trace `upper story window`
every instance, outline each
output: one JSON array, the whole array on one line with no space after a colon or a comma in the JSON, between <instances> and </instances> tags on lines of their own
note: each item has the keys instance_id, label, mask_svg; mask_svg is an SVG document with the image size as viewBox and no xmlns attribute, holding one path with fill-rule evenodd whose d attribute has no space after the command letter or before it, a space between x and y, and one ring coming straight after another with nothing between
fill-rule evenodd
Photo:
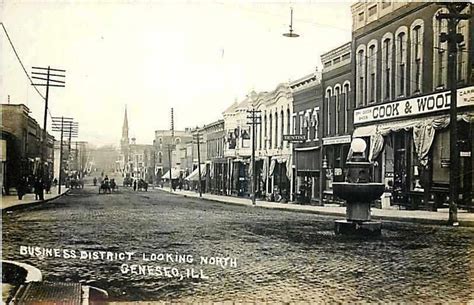
<instances>
[{"instance_id":1,"label":"upper story window","mask_svg":"<svg viewBox=\"0 0 474 305\"><path fill-rule=\"evenodd\" d=\"M382 0L382 9L384 9L388 7L390 7L391 3L391 1L387 0Z\"/></svg>"},{"instance_id":2,"label":"upper story window","mask_svg":"<svg viewBox=\"0 0 474 305\"><path fill-rule=\"evenodd\" d=\"M340 106L341 88L339 84L337 85L336 85L334 89L335 105L334 122L335 120L335 133L337 134L339 130L340 121L339 123Z\"/></svg>"},{"instance_id":3,"label":"upper story window","mask_svg":"<svg viewBox=\"0 0 474 305\"><path fill-rule=\"evenodd\" d=\"M396 78L396 93L397 97L401 97L406 96L407 71L406 67L407 53L407 40L406 27L402 27L397 30L396 37L396 43L395 41L396 49L396 57L395 55L396 68L395 72Z\"/></svg>"},{"instance_id":4,"label":"upper story window","mask_svg":"<svg viewBox=\"0 0 474 305\"><path fill-rule=\"evenodd\" d=\"M327 132L328 136L330 134L331 126L331 102L332 94L332 90L330 87L326 89L326 105L327 121L326 119L327 125Z\"/></svg>"},{"instance_id":5,"label":"upper story window","mask_svg":"<svg viewBox=\"0 0 474 305\"><path fill-rule=\"evenodd\" d=\"M470 41L469 36L469 25L468 20L461 20L458 25L457 32L463 35L464 41L458 44L457 63L457 79L458 83L464 84L467 82L468 72L468 65L467 67L468 56L470 53L468 46Z\"/></svg>"},{"instance_id":6,"label":"upper story window","mask_svg":"<svg viewBox=\"0 0 474 305\"><path fill-rule=\"evenodd\" d=\"M366 86L366 64L365 45L360 45L357 50L356 61L356 90L357 88L356 95L356 101L357 107L364 106L366 105L366 98L365 94Z\"/></svg>"},{"instance_id":7,"label":"upper story window","mask_svg":"<svg viewBox=\"0 0 474 305\"><path fill-rule=\"evenodd\" d=\"M317 140L319 136L318 133L318 132L319 114L317 108L314 108L312 113L311 120L311 124L313 129L314 139L312 140Z\"/></svg>"},{"instance_id":8,"label":"upper story window","mask_svg":"<svg viewBox=\"0 0 474 305\"><path fill-rule=\"evenodd\" d=\"M423 20L419 19L412 24L411 29L411 67L410 84L412 88L411 91L414 94L422 92L422 83L423 51Z\"/></svg>"},{"instance_id":9,"label":"upper story window","mask_svg":"<svg viewBox=\"0 0 474 305\"><path fill-rule=\"evenodd\" d=\"M377 64L377 45L374 43L369 46L368 53L368 87L367 91L368 99L369 104L374 103L376 100L376 92L377 88L376 86L377 82L376 80L377 74L376 76Z\"/></svg>"},{"instance_id":10,"label":"upper story window","mask_svg":"<svg viewBox=\"0 0 474 305\"><path fill-rule=\"evenodd\" d=\"M333 60L333 64L336 64L340 62L342 60L340 59L342 58L338 57Z\"/></svg>"},{"instance_id":11,"label":"upper story window","mask_svg":"<svg viewBox=\"0 0 474 305\"><path fill-rule=\"evenodd\" d=\"M437 19L436 17L438 13L448 13L447 9L443 8L435 13L433 17L433 58L433 89L443 89L447 87L447 42L441 42L440 37L440 33L447 33L447 19Z\"/></svg>"},{"instance_id":12,"label":"upper story window","mask_svg":"<svg viewBox=\"0 0 474 305\"><path fill-rule=\"evenodd\" d=\"M365 15L364 17L364 12L363 11L359 13L358 16L358 21L360 22L364 21Z\"/></svg>"},{"instance_id":13,"label":"upper story window","mask_svg":"<svg viewBox=\"0 0 474 305\"><path fill-rule=\"evenodd\" d=\"M388 32L384 37L382 43L382 69L381 71L382 75L381 81L382 79L382 87L381 85L382 92L382 96L381 96L383 100L390 100L392 96L391 91L392 93L392 47L393 49L392 34Z\"/></svg>"},{"instance_id":14,"label":"upper story window","mask_svg":"<svg viewBox=\"0 0 474 305\"><path fill-rule=\"evenodd\" d=\"M341 59L342 61L346 60L350 58L350 53L345 53L347 54L343 54L341 57Z\"/></svg>"},{"instance_id":15,"label":"upper story window","mask_svg":"<svg viewBox=\"0 0 474 305\"><path fill-rule=\"evenodd\" d=\"M181 141L180 138L177 138L175 141L176 144L180 144Z\"/></svg>"},{"instance_id":16,"label":"upper story window","mask_svg":"<svg viewBox=\"0 0 474 305\"><path fill-rule=\"evenodd\" d=\"M343 128L344 133L347 133L348 131L348 123L349 111L349 107L350 85L349 83L345 83L343 87L343 117L344 123L343 121L344 126L344 130Z\"/></svg>"},{"instance_id":17,"label":"upper story window","mask_svg":"<svg viewBox=\"0 0 474 305\"><path fill-rule=\"evenodd\" d=\"M158 163L162 163L162 152L159 152L158 155Z\"/></svg>"},{"instance_id":18,"label":"upper story window","mask_svg":"<svg viewBox=\"0 0 474 305\"><path fill-rule=\"evenodd\" d=\"M376 14L377 12L377 5L375 5L371 7L368 10L368 16L372 16Z\"/></svg>"},{"instance_id":19,"label":"upper story window","mask_svg":"<svg viewBox=\"0 0 474 305\"><path fill-rule=\"evenodd\" d=\"M328 61L324 63L324 68L330 67L332 64L332 62L330 61Z\"/></svg>"}]
</instances>

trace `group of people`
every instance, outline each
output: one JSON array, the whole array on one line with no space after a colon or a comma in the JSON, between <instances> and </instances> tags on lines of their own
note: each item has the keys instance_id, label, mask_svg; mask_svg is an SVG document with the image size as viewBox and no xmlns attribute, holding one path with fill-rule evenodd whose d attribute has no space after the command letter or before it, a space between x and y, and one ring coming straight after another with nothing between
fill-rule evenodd
<instances>
[{"instance_id":1,"label":"group of people","mask_svg":"<svg viewBox=\"0 0 474 305\"><path fill-rule=\"evenodd\" d=\"M50 179L44 179L40 176L22 176L19 180L17 186L17 191L18 199L21 200L25 194L30 193L32 188L35 195L35 200L44 200L44 193L50 193L52 184L57 185L57 179L52 180Z\"/></svg>"}]
</instances>

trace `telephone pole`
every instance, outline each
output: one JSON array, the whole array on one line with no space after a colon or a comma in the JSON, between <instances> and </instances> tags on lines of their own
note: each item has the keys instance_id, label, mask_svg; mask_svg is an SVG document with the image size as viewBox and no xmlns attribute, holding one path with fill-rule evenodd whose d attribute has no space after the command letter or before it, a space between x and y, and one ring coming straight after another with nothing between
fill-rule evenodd
<instances>
[{"instance_id":1,"label":"telephone pole","mask_svg":"<svg viewBox=\"0 0 474 305\"><path fill-rule=\"evenodd\" d=\"M172 107L171 109L171 124L170 128L171 132L171 141L169 145L168 146L169 168L170 166L170 189L171 193L173 191L172 184L172 162L171 155L172 157L171 150L174 144L174 111Z\"/></svg>"},{"instance_id":2,"label":"telephone pole","mask_svg":"<svg viewBox=\"0 0 474 305\"><path fill-rule=\"evenodd\" d=\"M65 81L63 80L54 79L55 76L61 79L65 79L65 70L58 69L54 69L49 66L47 67L32 67L32 78L38 80L45 81L45 83L30 84L36 86L45 86L46 88L45 101L44 116L42 137L41 154L40 153L41 167L42 175L45 176L44 169L45 153L47 142L47 118L49 98L49 87L65 87Z\"/></svg>"},{"instance_id":3,"label":"telephone pole","mask_svg":"<svg viewBox=\"0 0 474 305\"><path fill-rule=\"evenodd\" d=\"M198 181L199 189L199 196L202 197L202 179L200 157L200 148L201 136L199 132L199 130L196 126L196 133L194 137L196 141L197 145L198 163L198 175L199 183Z\"/></svg>"},{"instance_id":4,"label":"telephone pole","mask_svg":"<svg viewBox=\"0 0 474 305\"><path fill-rule=\"evenodd\" d=\"M251 158L252 174L252 178L251 189L252 193L251 198L253 206L256 204L256 200L257 178L257 174L255 161L256 141L256 126L261 124L261 111L254 108L246 112L251 114L246 117L250 120L246 123L252 126L252 154Z\"/></svg>"},{"instance_id":5,"label":"telephone pole","mask_svg":"<svg viewBox=\"0 0 474 305\"><path fill-rule=\"evenodd\" d=\"M68 126L72 124L74 119L66 117L61 116L63 117L52 117L52 130L58 132L60 132L60 148L59 169L59 175L58 190L58 194L61 194L61 185L63 177L62 178L63 158L63 140L64 132Z\"/></svg>"},{"instance_id":6,"label":"telephone pole","mask_svg":"<svg viewBox=\"0 0 474 305\"><path fill-rule=\"evenodd\" d=\"M448 79L448 84L451 99L450 106L450 184L449 207L449 215L448 224L453 225L458 225L457 211L459 198L460 172L460 166L458 141L457 118L457 62L458 44L464 40L463 34L457 33L457 26L460 21L469 19L470 15L461 13L469 4L468 3L452 2L454 3L443 3L449 12L447 13L440 13L435 17L439 20L446 19L448 24L448 33L440 33L440 42L448 42L448 65L447 69Z\"/></svg>"}]
</instances>

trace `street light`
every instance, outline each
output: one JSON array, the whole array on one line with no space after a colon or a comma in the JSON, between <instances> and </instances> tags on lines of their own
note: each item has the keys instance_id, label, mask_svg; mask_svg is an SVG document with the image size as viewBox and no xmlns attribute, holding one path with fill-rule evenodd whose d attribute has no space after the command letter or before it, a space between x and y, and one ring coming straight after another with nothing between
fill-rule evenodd
<instances>
[{"instance_id":1,"label":"street light","mask_svg":"<svg viewBox=\"0 0 474 305\"><path fill-rule=\"evenodd\" d=\"M299 34L293 33L293 8L291 8L290 16L290 20L289 31L288 33L284 33L283 36L288 37L295 37L295 38L300 36Z\"/></svg>"}]
</instances>

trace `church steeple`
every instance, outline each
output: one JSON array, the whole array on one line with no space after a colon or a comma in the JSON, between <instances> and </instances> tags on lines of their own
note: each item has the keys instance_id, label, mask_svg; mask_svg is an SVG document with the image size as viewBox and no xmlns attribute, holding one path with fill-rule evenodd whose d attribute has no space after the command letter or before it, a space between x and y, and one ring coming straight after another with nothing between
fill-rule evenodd
<instances>
[{"instance_id":1,"label":"church steeple","mask_svg":"<svg viewBox=\"0 0 474 305\"><path fill-rule=\"evenodd\" d=\"M125 112L123 124L122 131L122 140L121 138L122 143L129 143L129 134L128 121L127 112L127 108L125 105Z\"/></svg>"}]
</instances>

